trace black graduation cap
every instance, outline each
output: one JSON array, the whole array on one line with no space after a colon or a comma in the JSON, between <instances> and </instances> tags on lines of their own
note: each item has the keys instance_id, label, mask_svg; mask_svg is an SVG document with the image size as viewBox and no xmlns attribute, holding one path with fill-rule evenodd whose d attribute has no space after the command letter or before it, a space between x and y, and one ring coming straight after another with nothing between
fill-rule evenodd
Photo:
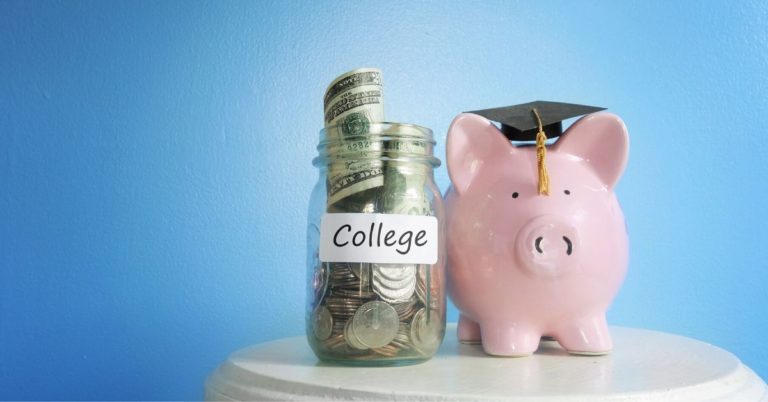
<instances>
[{"instance_id":1,"label":"black graduation cap","mask_svg":"<svg viewBox=\"0 0 768 402\"><path fill-rule=\"evenodd\" d=\"M538 130L538 123L532 109L536 109L541 119L547 138L559 137L563 132L562 121L571 118L604 110L605 108L566 103L542 101L536 101L512 106L472 111L467 113L474 113L501 124L501 130L510 141L535 141Z\"/></svg>"}]
</instances>

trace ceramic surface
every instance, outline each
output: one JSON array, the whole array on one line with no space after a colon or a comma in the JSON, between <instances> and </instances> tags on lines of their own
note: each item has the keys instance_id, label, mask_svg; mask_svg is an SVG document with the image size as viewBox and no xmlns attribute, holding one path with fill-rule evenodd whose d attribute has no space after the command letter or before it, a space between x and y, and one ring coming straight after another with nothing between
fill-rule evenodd
<instances>
[{"instance_id":1,"label":"ceramic surface","mask_svg":"<svg viewBox=\"0 0 768 402\"><path fill-rule=\"evenodd\" d=\"M569 128L555 144L548 147L546 159L550 180L550 196L539 195L537 191L538 176L535 146L513 146L491 122L480 116L467 113L456 116L449 129L447 143L447 164L452 185L446 193L448 239L448 291L461 313L458 328L459 339L466 342L481 341L486 352L493 355L512 356L530 355L537 349L541 336L553 336L569 353L600 354L610 351L613 347L604 314L625 277L628 260L628 241L624 218L613 188L623 172L628 157L628 135L623 121L611 113L597 113L583 117Z\"/></svg>"}]
</instances>

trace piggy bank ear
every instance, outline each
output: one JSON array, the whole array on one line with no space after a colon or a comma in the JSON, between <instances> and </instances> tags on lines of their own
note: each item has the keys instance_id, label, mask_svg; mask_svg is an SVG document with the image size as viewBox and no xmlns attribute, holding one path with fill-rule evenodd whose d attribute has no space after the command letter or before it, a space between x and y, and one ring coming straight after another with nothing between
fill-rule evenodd
<instances>
[{"instance_id":1,"label":"piggy bank ear","mask_svg":"<svg viewBox=\"0 0 768 402\"><path fill-rule=\"evenodd\" d=\"M601 180L608 188L612 188L618 181L622 174L627 163L629 146L628 134L624 123L618 116L608 113L596 113L582 118L572 125L555 145L556 150L561 152L575 155L580 157L589 164Z\"/></svg>"},{"instance_id":2,"label":"piggy bank ear","mask_svg":"<svg viewBox=\"0 0 768 402\"><path fill-rule=\"evenodd\" d=\"M448 131L446 149L448 174L457 193L462 194L468 189L483 165L490 163L503 154L514 152L514 147L506 138L490 121L479 115L468 113L462 113L454 119Z\"/></svg>"}]
</instances>

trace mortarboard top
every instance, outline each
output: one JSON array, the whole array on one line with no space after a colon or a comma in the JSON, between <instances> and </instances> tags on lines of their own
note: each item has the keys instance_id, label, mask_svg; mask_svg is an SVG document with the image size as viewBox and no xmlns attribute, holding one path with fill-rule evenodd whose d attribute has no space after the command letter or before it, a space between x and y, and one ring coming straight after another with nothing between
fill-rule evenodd
<instances>
[{"instance_id":1,"label":"mortarboard top","mask_svg":"<svg viewBox=\"0 0 768 402\"><path fill-rule=\"evenodd\" d=\"M536 101L528 103L511 106L473 111L470 112L500 123L502 133L511 141L535 141L538 130L538 123L533 113L533 109L536 109L541 119L547 138L559 137L562 133L562 121L571 118L604 110L605 108L565 103L542 101Z\"/></svg>"}]
</instances>

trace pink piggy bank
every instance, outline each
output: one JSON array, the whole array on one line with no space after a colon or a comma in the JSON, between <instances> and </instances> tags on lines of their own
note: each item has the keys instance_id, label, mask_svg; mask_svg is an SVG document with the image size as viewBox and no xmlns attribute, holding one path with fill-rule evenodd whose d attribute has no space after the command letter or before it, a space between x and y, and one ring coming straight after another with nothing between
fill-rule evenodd
<instances>
[{"instance_id":1,"label":"pink piggy bank","mask_svg":"<svg viewBox=\"0 0 768 402\"><path fill-rule=\"evenodd\" d=\"M536 147L518 147L509 142L493 124L479 115L464 113L456 117L449 128L447 143L447 164L452 186L446 193L448 266L448 292L461 313L457 335L462 342L481 342L486 353L501 356L526 356L536 351L542 336L553 336L567 352L578 354L603 354L611 351L612 343L605 317L605 313L625 277L628 260L628 240L623 215L613 189L625 167L628 155L628 135L621 118L608 113L598 113L585 116L572 125L554 145L547 147L546 160L550 180L550 196L538 195Z\"/></svg>"}]
</instances>

